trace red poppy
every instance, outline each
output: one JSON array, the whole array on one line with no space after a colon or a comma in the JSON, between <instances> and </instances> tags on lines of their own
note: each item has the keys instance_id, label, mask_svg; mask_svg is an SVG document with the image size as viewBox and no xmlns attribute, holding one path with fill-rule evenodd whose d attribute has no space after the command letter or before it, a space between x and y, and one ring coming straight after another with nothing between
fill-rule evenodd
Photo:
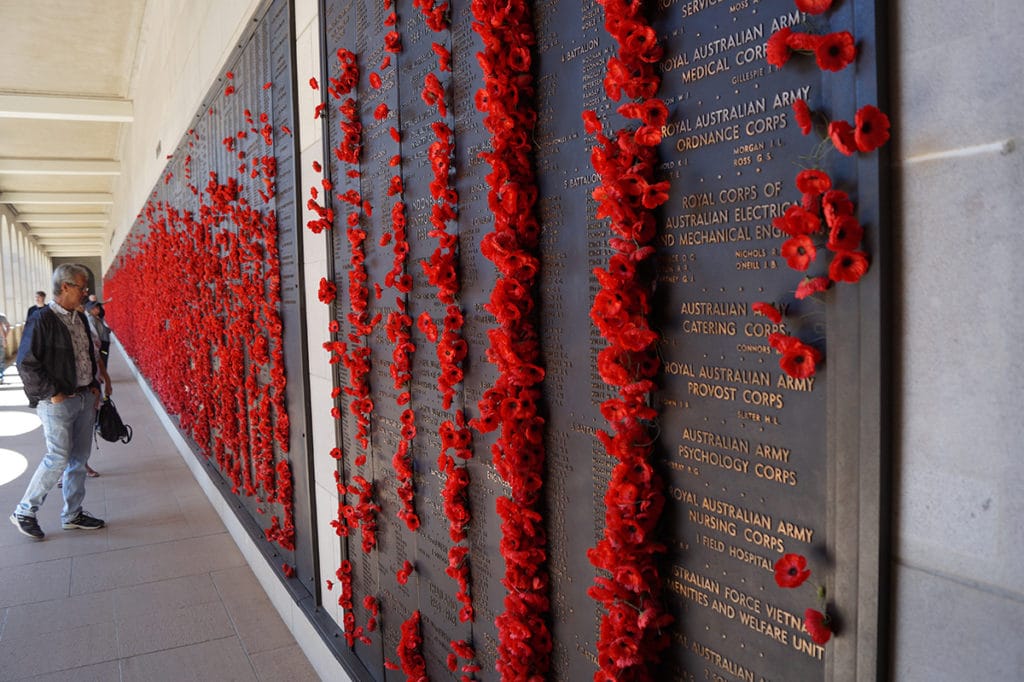
<instances>
[{"instance_id":1,"label":"red poppy","mask_svg":"<svg viewBox=\"0 0 1024 682\"><path fill-rule=\"evenodd\" d=\"M839 190L831 190L822 195L822 207L826 222L830 228L835 225L836 221L845 216L853 216L854 212L854 205L847 193Z\"/></svg>"},{"instance_id":2,"label":"red poppy","mask_svg":"<svg viewBox=\"0 0 1024 682\"><path fill-rule=\"evenodd\" d=\"M773 219L773 225L780 230L793 237L817 233L821 228L820 220L816 214L799 205L791 205L783 215Z\"/></svg>"},{"instance_id":3,"label":"red poppy","mask_svg":"<svg viewBox=\"0 0 1024 682\"><path fill-rule=\"evenodd\" d=\"M862 152L870 152L880 147L888 141L890 124L888 117L874 105L866 105L857 111L855 118L855 139L858 150Z\"/></svg>"},{"instance_id":4,"label":"red poppy","mask_svg":"<svg viewBox=\"0 0 1024 682\"><path fill-rule=\"evenodd\" d=\"M582 114L585 130L588 134L592 134L596 132L600 132L602 129L602 125L596 114L596 112L592 110L585 110Z\"/></svg>"},{"instance_id":5,"label":"red poppy","mask_svg":"<svg viewBox=\"0 0 1024 682\"><path fill-rule=\"evenodd\" d=\"M796 299L804 299L816 293L826 291L831 285L832 281L826 277L805 277L798 286L795 293Z\"/></svg>"},{"instance_id":6,"label":"red poppy","mask_svg":"<svg viewBox=\"0 0 1024 682\"><path fill-rule=\"evenodd\" d=\"M788 43L789 38L792 33L792 28L786 27L777 31L770 36L767 42L766 49L766 59L769 64L781 69L788 61L792 55L792 51Z\"/></svg>"},{"instance_id":7,"label":"red poppy","mask_svg":"<svg viewBox=\"0 0 1024 682\"><path fill-rule=\"evenodd\" d=\"M776 324L780 324L782 321L782 314L773 304L765 302L756 302L752 304L752 308L755 313L762 315L766 317Z\"/></svg>"},{"instance_id":8,"label":"red poppy","mask_svg":"<svg viewBox=\"0 0 1024 682\"><path fill-rule=\"evenodd\" d=\"M793 102L793 107L795 119L803 135L808 135L811 131L813 127L813 123L810 109L806 101L802 99L798 99Z\"/></svg>"},{"instance_id":9,"label":"red poppy","mask_svg":"<svg viewBox=\"0 0 1024 682\"><path fill-rule=\"evenodd\" d=\"M833 281L853 283L858 282L869 269L869 262L866 254L860 251L840 251L835 254L829 268L829 276Z\"/></svg>"},{"instance_id":10,"label":"red poppy","mask_svg":"<svg viewBox=\"0 0 1024 682\"><path fill-rule=\"evenodd\" d=\"M778 586L784 588L796 588L803 584L812 572L806 568L807 562L805 557L799 554L787 553L778 559L774 565L775 579Z\"/></svg>"},{"instance_id":11,"label":"red poppy","mask_svg":"<svg viewBox=\"0 0 1024 682\"><path fill-rule=\"evenodd\" d=\"M827 34L822 37L815 48L815 56L818 64L821 69L835 72L843 69L853 62L856 56L856 49L853 35L846 31Z\"/></svg>"},{"instance_id":12,"label":"red poppy","mask_svg":"<svg viewBox=\"0 0 1024 682\"><path fill-rule=\"evenodd\" d=\"M822 14L831 8L832 0L795 0L796 7L801 11L813 15Z\"/></svg>"},{"instance_id":13,"label":"red poppy","mask_svg":"<svg viewBox=\"0 0 1024 682\"><path fill-rule=\"evenodd\" d=\"M808 194L821 194L831 189L832 183L831 178L823 171L816 169L806 169L797 174L796 181L797 189L803 193Z\"/></svg>"},{"instance_id":14,"label":"red poppy","mask_svg":"<svg viewBox=\"0 0 1024 682\"><path fill-rule=\"evenodd\" d=\"M811 608L805 609L804 620L804 627L810 636L813 642L819 645L823 645L827 643L831 637L832 633L830 626L830 619L827 615Z\"/></svg>"},{"instance_id":15,"label":"red poppy","mask_svg":"<svg viewBox=\"0 0 1024 682\"><path fill-rule=\"evenodd\" d=\"M834 121L829 124L828 131L831 140L836 149L841 153L848 156L852 155L858 151L854 128L846 121Z\"/></svg>"},{"instance_id":16,"label":"red poppy","mask_svg":"<svg viewBox=\"0 0 1024 682\"><path fill-rule=\"evenodd\" d=\"M781 251L781 255L786 259L787 263L792 269L800 271L805 271L816 257L816 249L811 239L805 235L797 235L787 240L782 244Z\"/></svg>"},{"instance_id":17,"label":"red poppy","mask_svg":"<svg viewBox=\"0 0 1024 682\"><path fill-rule=\"evenodd\" d=\"M807 378L814 375L816 371L816 366L821 360L821 353L817 349L795 339L786 345L779 363L782 370L791 377L800 379Z\"/></svg>"},{"instance_id":18,"label":"red poppy","mask_svg":"<svg viewBox=\"0 0 1024 682\"><path fill-rule=\"evenodd\" d=\"M822 37L818 35L814 34L799 32L793 32L787 38L787 44L792 50L800 52L814 52L820 44Z\"/></svg>"},{"instance_id":19,"label":"red poppy","mask_svg":"<svg viewBox=\"0 0 1024 682\"><path fill-rule=\"evenodd\" d=\"M829 238L826 246L829 250L836 251L853 251L859 246L863 237L863 229L857 220L852 216L842 216L834 221L830 230Z\"/></svg>"}]
</instances>

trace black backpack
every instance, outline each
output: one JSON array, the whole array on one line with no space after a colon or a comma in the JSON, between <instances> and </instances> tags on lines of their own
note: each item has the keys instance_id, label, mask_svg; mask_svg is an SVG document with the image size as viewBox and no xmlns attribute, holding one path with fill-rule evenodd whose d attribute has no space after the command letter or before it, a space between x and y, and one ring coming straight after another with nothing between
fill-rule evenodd
<instances>
[{"instance_id":1,"label":"black backpack","mask_svg":"<svg viewBox=\"0 0 1024 682\"><path fill-rule=\"evenodd\" d=\"M124 424L112 401L109 397L104 399L97 413L95 429L98 435L106 441L115 442L129 443L132 437L132 428L128 425Z\"/></svg>"}]
</instances>

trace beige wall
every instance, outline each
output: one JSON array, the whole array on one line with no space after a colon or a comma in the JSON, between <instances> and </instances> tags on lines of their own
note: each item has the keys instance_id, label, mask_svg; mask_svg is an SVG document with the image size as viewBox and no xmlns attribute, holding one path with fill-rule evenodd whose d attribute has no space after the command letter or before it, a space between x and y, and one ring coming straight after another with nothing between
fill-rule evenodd
<instances>
[{"instance_id":1,"label":"beige wall","mask_svg":"<svg viewBox=\"0 0 1024 682\"><path fill-rule=\"evenodd\" d=\"M121 139L123 172L115 185L111 221L114 238L103 264L109 265L158 179L167 160L165 156L176 148L213 83L223 75L222 70L261 0L147 0L130 95L134 111L134 124L124 127Z\"/></svg>"},{"instance_id":2,"label":"beige wall","mask_svg":"<svg viewBox=\"0 0 1024 682\"><path fill-rule=\"evenodd\" d=\"M1024 192L1024 158L1020 149L1024 125L1024 51L1021 46L1024 16L1015 0L984 0L966 3L949 0L905 0L892 9L895 134L895 223L897 275L893 293L897 313L896 446L895 680L1020 680L1024 674L1024 484L1024 318L1019 314L1024 246L1019 205Z\"/></svg>"}]
</instances>

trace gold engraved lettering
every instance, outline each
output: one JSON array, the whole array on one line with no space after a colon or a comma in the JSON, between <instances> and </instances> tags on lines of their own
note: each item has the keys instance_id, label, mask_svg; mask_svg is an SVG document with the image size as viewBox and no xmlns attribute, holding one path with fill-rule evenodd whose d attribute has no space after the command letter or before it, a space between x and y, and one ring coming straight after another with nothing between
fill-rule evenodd
<instances>
[{"instance_id":1,"label":"gold engraved lettering","mask_svg":"<svg viewBox=\"0 0 1024 682\"><path fill-rule=\"evenodd\" d=\"M782 467L756 462L754 468L756 476L762 479L793 487L797 485L798 481L796 472Z\"/></svg>"},{"instance_id":2,"label":"gold engraved lettering","mask_svg":"<svg viewBox=\"0 0 1024 682\"><path fill-rule=\"evenodd\" d=\"M708 397L719 400L726 401L735 401L737 388L700 382L687 382L687 389L689 393L698 397Z\"/></svg>"},{"instance_id":3,"label":"gold engraved lettering","mask_svg":"<svg viewBox=\"0 0 1024 682\"><path fill-rule=\"evenodd\" d=\"M771 516L741 507L713 498L705 496L702 501L701 508L715 514L729 517L751 526L758 526L766 530L772 530L773 522Z\"/></svg>"},{"instance_id":4,"label":"gold engraved lettering","mask_svg":"<svg viewBox=\"0 0 1024 682\"><path fill-rule=\"evenodd\" d=\"M723 57L706 63L698 65L682 73L681 80L683 84L690 85L707 77L730 70L727 59Z\"/></svg>"},{"instance_id":5,"label":"gold engraved lettering","mask_svg":"<svg viewBox=\"0 0 1024 682\"><path fill-rule=\"evenodd\" d=\"M788 521L780 520L776 529L776 532L790 537L805 543L811 543L813 538L814 531L810 528L797 525Z\"/></svg>"},{"instance_id":6,"label":"gold engraved lettering","mask_svg":"<svg viewBox=\"0 0 1024 682\"><path fill-rule=\"evenodd\" d=\"M688 319L683 321L682 328L684 333L723 336L735 336L737 328L735 322L730 321L728 322L708 320L690 320Z\"/></svg>"},{"instance_id":7,"label":"gold engraved lettering","mask_svg":"<svg viewBox=\"0 0 1024 682\"><path fill-rule=\"evenodd\" d=\"M747 222L771 219L784 215L786 211L793 202L780 202L782 203L761 204L736 207L733 210L733 217L735 222Z\"/></svg>"},{"instance_id":8,"label":"gold engraved lettering","mask_svg":"<svg viewBox=\"0 0 1024 682\"><path fill-rule=\"evenodd\" d=\"M797 391L809 392L813 390L815 377L799 378L791 377L785 374L780 374L777 383L777 387Z\"/></svg>"},{"instance_id":9,"label":"gold engraved lettering","mask_svg":"<svg viewBox=\"0 0 1024 682\"><path fill-rule=\"evenodd\" d=\"M706 608L709 604L709 599L707 595L692 587L674 579L668 579L668 586L672 591Z\"/></svg>"},{"instance_id":10,"label":"gold engraved lettering","mask_svg":"<svg viewBox=\"0 0 1024 682\"><path fill-rule=\"evenodd\" d=\"M763 25L758 25L738 31L730 35L717 38L694 48L692 58L694 62L716 56L723 52L733 50L746 44L763 38L764 34Z\"/></svg>"},{"instance_id":11,"label":"gold engraved lettering","mask_svg":"<svg viewBox=\"0 0 1024 682\"><path fill-rule=\"evenodd\" d=\"M712 432L688 428L684 428L681 434L681 439L700 445L707 445L721 449L725 449L744 454L750 454L750 449L749 442L744 439L731 436L724 436Z\"/></svg>"},{"instance_id":12,"label":"gold engraved lettering","mask_svg":"<svg viewBox=\"0 0 1024 682\"><path fill-rule=\"evenodd\" d=\"M669 490L670 494L676 501L685 502L695 507L699 505L695 493L690 491L673 486L669 486Z\"/></svg>"},{"instance_id":13,"label":"gold engraved lettering","mask_svg":"<svg viewBox=\"0 0 1024 682\"><path fill-rule=\"evenodd\" d=\"M743 402L751 405L769 407L781 410L784 406L784 401L781 394L764 391L756 391L748 389L744 389L741 394Z\"/></svg>"},{"instance_id":14,"label":"gold engraved lettering","mask_svg":"<svg viewBox=\"0 0 1024 682\"><path fill-rule=\"evenodd\" d=\"M728 549L728 555L732 558L736 559L742 562L757 566L769 572L774 572L774 567L773 562L767 558L749 551L743 548L730 545Z\"/></svg>"},{"instance_id":15,"label":"gold engraved lettering","mask_svg":"<svg viewBox=\"0 0 1024 682\"><path fill-rule=\"evenodd\" d=\"M785 554L785 546L783 541L779 538L756 529L746 528L742 534L743 539L751 543L776 552L780 554Z\"/></svg>"},{"instance_id":16,"label":"gold engraved lettering","mask_svg":"<svg viewBox=\"0 0 1024 682\"><path fill-rule=\"evenodd\" d=\"M772 25L771 29L772 33L776 32L782 28L795 26L803 22L807 19L807 15L800 11L795 11L790 13L782 15L772 20Z\"/></svg>"},{"instance_id":17,"label":"gold engraved lettering","mask_svg":"<svg viewBox=\"0 0 1024 682\"><path fill-rule=\"evenodd\" d=\"M801 652L814 659L819 660L823 659L824 648L821 646L800 637L794 637L792 641L792 647L796 650Z\"/></svg>"},{"instance_id":18,"label":"gold engraved lettering","mask_svg":"<svg viewBox=\"0 0 1024 682\"><path fill-rule=\"evenodd\" d=\"M734 85L750 81L764 76L765 72L764 67L753 69L742 74L734 76L730 79L730 83ZM754 55L751 55L749 62L755 61ZM738 65L744 63L737 59L736 62Z\"/></svg>"},{"instance_id":19,"label":"gold engraved lettering","mask_svg":"<svg viewBox=\"0 0 1024 682\"><path fill-rule=\"evenodd\" d=\"M681 304L680 313L685 315L698 316L743 316L748 314L749 307L747 303L743 302L721 302L699 301L692 301Z\"/></svg>"},{"instance_id":20,"label":"gold engraved lettering","mask_svg":"<svg viewBox=\"0 0 1024 682\"><path fill-rule=\"evenodd\" d=\"M787 448L774 446L766 444L757 444L755 454L763 458L779 462L788 463L791 452L791 450Z\"/></svg>"},{"instance_id":21,"label":"gold engraved lettering","mask_svg":"<svg viewBox=\"0 0 1024 682\"><path fill-rule=\"evenodd\" d=\"M758 199L758 190L756 185L750 185L741 187L732 187L720 190L718 194L718 199L719 203L733 203L751 201Z\"/></svg>"},{"instance_id":22,"label":"gold engraved lettering","mask_svg":"<svg viewBox=\"0 0 1024 682\"><path fill-rule=\"evenodd\" d=\"M784 629L758 617L741 611L739 617L740 622L756 632L768 637L784 645L788 644L789 633Z\"/></svg>"},{"instance_id":23,"label":"gold engraved lettering","mask_svg":"<svg viewBox=\"0 0 1024 682\"><path fill-rule=\"evenodd\" d=\"M666 374L691 377L695 376L692 366L688 364L671 361L665 363L663 367Z\"/></svg>"},{"instance_id":24,"label":"gold engraved lettering","mask_svg":"<svg viewBox=\"0 0 1024 682\"><path fill-rule=\"evenodd\" d=\"M730 521L726 521L716 516L695 510L688 510L688 519L692 522L706 527L715 531L727 534L731 537L735 537L737 532L736 524Z\"/></svg>"},{"instance_id":25,"label":"gold engraved lettering","mask_svg":"<svg viewBox=\"0 0 1024 682\"><path fill-rule=\"evenodd\" d=\"M684 3L680 9L682 18L688 17L696 14L710 7L712 7L724 1L725 0L692 0L692 1ZM674 0L659 0L659 6L664 10L676 1Z\"/></svg>"},{"instance_id":26,"label":"gold engraved lettering","mask_svg":"<svg viewBox=\"0 0 1024 682\"><path fill-rule=\"evenodd\" d=\"M732 605L726 604L714 598L711 603L711 608L712 610L725 616L730 619L736 619L736 610Z\"/></svg>"},{"instance_id":27,"label":"gold engraved lettering","mask_svg":"<svg viewBox=\"0 0 1024 682\"><path fill-rule=\"evenodd\" d=\"M770 373L766 371L746 370L739 370L727 367L713 366L702 366L697 377L704 379L720 381L727 381L735 383L741 383L754 386L771 386Z\"/></svg>"},{"instance_id":28,"label":"gold engraved lettering","mask_svg":"<svg viewBox=\"0 0 1024 682\"><path fill-rule=\"evenodd\" d=\"M784 108L790 107L796 100L801 99L806 101L809 97L810 86L805 86L792 90L788 90L777 93L773 99L773 109Z\"/></svg>"},{"instance_id":29,"label":"gold engraved lettering","mask_svg":"<svg viewBox=\"0 0 1024 682\"><path fill-rule=\"evenodd\" d=\"M721 595L721 586L716 580L707 577L699 573L694 572L684 567L674 563L672 567L673 576L682 579L687 582L698 587L706 592L712 593L716 595Z\"/></svg>"},{"instance_id":30,"label":"gold engraved lettering","mask_svg":"<svg viewBox=\"0 0 1024 682\"><path fill-rule=\"evenodd\" d=\"M694 122L694 128L699 129L734 121L766 112L766 101L764 97L729 107L712 110L698 115Z\"/></svg>"},{"instance_id":31,"label":"gold engraved lettering","mask_svg":"<svg viewBox=\"0 0 1024 682\"><path fill-rule=\"evenodd\" d=\"M700 133L686 137L680 138L676 143L676 151L683 152L697 149L701 147L729 141L738 141L740 138L740 126L736 124L719 129Z\"/></svg>"},{"instance_id":32,"label":"gold engraved lettering","mask_svg":"<svg viewBox=\"0 0 1024 682\"><path fill-rule=\"evenodd\" d=\"M742 458L685 445L679 445L677 453L685 459L745 474L749 471L749 461Z\"/></svg>"},{"instance_id":33,"label":"gold engraved lettering","mask_svg":"<svg viewBox=\"0 0 1024 682\"><path fill-rule=\"evenodd\" d=\"M692 651L710 662L721 669L745 682L755 682L755 674L741 665L702 644L698 642L694 641L691 647Z\"/></svg>"},{"instance_id":34,"label":"gold engraved lettering","mask_svg":"<svg viewBox=\"0 0 1024 682\"><path fill-rule=\"evenodd\" d=\"M803 621L791 613L765 601L765 613L767 617L795 631L803 631Z\"/></svg>"},{"instance_id":35,"label":"gold engraved lettering","mask_svg":"<svg viewBox=\"0 0 1024 682\"><path fill-rule=\"evenodd\" d=\"M695 230L679 235L678 240L679 246L696 246L745 241L751 241L750 229L742 227L731 227L712 230ZM669 217L666 227L671 228L679 225L672 225L674 219ZM687 216L678 216L675 218L684 218Z\"/></svg>"},{"instance_id":36,"label":"gold engraved lettering","mask_svg":"<svg viewBox=\"0 0 1024 682\"><path fill-rule=\"evenodd\" d=\"M761 614L761 601L757 598L747 594L733 587L725 586L724 596L727 600L757 614Z\"/></svg>"}]
</instances>

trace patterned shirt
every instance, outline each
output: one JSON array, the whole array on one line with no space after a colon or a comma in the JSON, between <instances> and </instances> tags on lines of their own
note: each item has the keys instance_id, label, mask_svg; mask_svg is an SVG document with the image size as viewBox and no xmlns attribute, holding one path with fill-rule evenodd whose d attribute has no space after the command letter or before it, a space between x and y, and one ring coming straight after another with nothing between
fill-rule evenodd
<instances>
[{"instance_id":1,"label":"patterned shirt","mask_svg":"<svg viewBox=\"0 0 1024 682\"><path fill-rule=\"evenodd\" d=\"M89 350L89 344L92 343L90 334L81 320L79 315L72 311L68 311L52 300L49 305L68 329L72 339L75 359L77 386L86 386L93 382L92 362Z\"/></svg>"}]
</instances>

